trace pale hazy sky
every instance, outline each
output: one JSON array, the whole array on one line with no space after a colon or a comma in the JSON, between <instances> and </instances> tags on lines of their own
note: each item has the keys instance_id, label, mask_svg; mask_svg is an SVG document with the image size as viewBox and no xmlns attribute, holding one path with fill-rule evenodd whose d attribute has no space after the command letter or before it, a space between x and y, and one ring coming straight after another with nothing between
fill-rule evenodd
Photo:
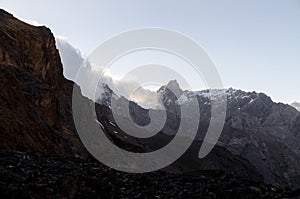
<instances>
[{"instance_id":1,"label":"pale hazy sky","mask_svg":"<svg viewBox=\"0 0 300 199\"><path fill-rule=\"evenodd\" d=\"M223 80L224 86L264 92L271 96L273 100L285 102L300 101L300 0L250 0L246 1L238 0L223 1L209 0L205 1L197 0L193 1L173 0L106 0L77 1L73 0L54 0L50 1L40 0L0 0L0 7L5 9L20 18L35 21L49 27L56 36L66 37L68 41L82 51L85 55L89 55L96 47L107 39L119 33L136 28L147 27L158 27L171 29L183 33L198 42L207 52L215 64Z\"/></svg>"}]
</instances>

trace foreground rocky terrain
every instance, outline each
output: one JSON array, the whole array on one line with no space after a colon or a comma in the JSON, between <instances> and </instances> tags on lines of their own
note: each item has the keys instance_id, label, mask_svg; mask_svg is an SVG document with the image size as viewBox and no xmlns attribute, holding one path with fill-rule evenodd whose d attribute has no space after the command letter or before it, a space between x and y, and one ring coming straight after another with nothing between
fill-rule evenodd
<instances>
[{"instance_id":1,"label":"foreground rocky terrain","mask_svg":"<svg viewBox=\"0 0 300 199\"><path fill-rule=\"evenodd\" d=\"M293 197L300 193L286 188L279 188L262 183L263 177L255 164L236 151L240 145L233 149L226 146L217 146L207 158L203 160L197 159L197 153L201 144L201 140L196 140L184 156L163 171L144 174L129 174L115 171L104 166L90 157L78 137L74 124L71 110L73 82L65 79L59 53L55 45L55 40L50 30L45 27L34 27L18 20L4 10L0 10L0 141L0 198L7 198L141 198L187 198L191 197L216 198L272 198ZM154 150L172 139L172 134L159 133L152 141L146 140L142 143L136 139L125 135L114 123L108 106L96 104L98 122L104 126L106 134L117 145L127 150L144 152ZM297 158L275 168L279 179L283 179L282 175L291 177L292 172L285 174L286 168L297 167ZM147 122L147 110L138 108L133 110L131 114L135 115L136 122ZM176 130L176 115L171 115L165 129ZM276 184L280 187L289 186L294 189L298 175L294 168L295 174L290 184ZM296 117L294 123L290 124L296 135L298 127ZM240 136L243 131L234 131L232 127L225 129L233 135L238 132ZM279 159L272 159L271 165L277 165ZM91 102L86 98L80 95L82 102ZM290 140L291 146L295 147L296 140ZM288 153L283 153L279 155L283 157ZM205 130L205 123L200 129ZM250 147L248 151L257 150ZM175 100L170 104L175 106ZM133 103L132 107L139 107Z\"/></svg>"},{"instance_id":2,"label":"foreground rocky terrain","mask_svg":"<svg viewBox=\"0 0 300 199\"><path fill-rule=\"evenodd\" d=\"M178 175L166 173L161 171L143 174L131 174L120 172L107 168L92 158L86 159L71 157L47 157L35 154L17 152L13 153L1 150L0 155L0 197L3 198L204 198L211 199L220 198L224 199L239 198L273 198L297 198L300 193L289 189L282 189L269 185L238 179L220 172L204 172L196 176L186 175Z\"/></svg>"}]
</instances>

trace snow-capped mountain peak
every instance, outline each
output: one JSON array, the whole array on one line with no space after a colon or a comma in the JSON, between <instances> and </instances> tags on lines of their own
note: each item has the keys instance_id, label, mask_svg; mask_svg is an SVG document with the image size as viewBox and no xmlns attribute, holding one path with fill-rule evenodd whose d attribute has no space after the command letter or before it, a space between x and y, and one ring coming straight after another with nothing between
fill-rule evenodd
<instances>
[{"instance_id":1,"label":"snow-capped mountain peak","mask_svg":"<svg viewBox=\"0 0 300 199\"><path fill-rule=\"evenodd\" d=\"M194 91L184 91L177 101L175 102L180 105L182 104L189 103L190 99L195 96L199 99L201 99L208 102L205 103L210 103L210 100L220 100L224 99L224 96L228 98L226 99L230 101L232 100L237 101L248 101L248 103L252 103L260 96L265 94L253 92L247 92L231 88L227 89L209 89L197 91L193 92Z\"/></svg>"},{"instance_id":2,"label":"snow-capped mountain peak","mask_svg":"<svg viewBox=\"0 0 300 199\"><path fill-rule=\"evenodd\" d=\"M292 106L298 110L300 113L300 103L298 102L294 102L290 105Z\"/></svg>"}]
</instances>

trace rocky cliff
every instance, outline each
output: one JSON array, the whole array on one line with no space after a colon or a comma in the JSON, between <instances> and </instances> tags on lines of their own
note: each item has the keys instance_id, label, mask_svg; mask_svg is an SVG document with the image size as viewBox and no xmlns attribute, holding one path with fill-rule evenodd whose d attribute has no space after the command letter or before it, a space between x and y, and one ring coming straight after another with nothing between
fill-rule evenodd
<instances>
[{"instance_id":1,"label":"rocky cliff","mask_svg":"<svg viewBox=\"0 0 300 199\"><path fill-rule=\"evenodd\" d=\"M63 70L58 50L56 49L54 36L49 29L43 26L39 27L35 27L18 20L4 10L0 10L0 80L0 127L1 131L0 138L0 148L29 150L49 154L73 154L86 155L85 150L77 137L73 122L71 111L71 99L73 83L67 80L63 77Z\"/></svg>"},{"instance_id":2,"label":"rocky cliff","mask_svg":"<svg viewBox=\"0 0 300 199\"><path fill-rule=\"evenodd\" d=\"M4 55L1 64L2 75L5 82L0 86L3 91L1 95L3 111L3 115L1 119L8 124L2 124L3 130L1 136L4 141L1 147L42 153L66 155L74 154L85 155L85 150L76 135L71 110L71 98L73 83L63 78L62 66L58 52L55 46L55 40L50 30L45 27L33 27L16 19L11 15L2 11L2 29L5 34L2 35L1 40L4 45L0 48ZM225 170L227 173L257 181L261 181L262 177L250 163L245 160L224 150L219 148L213 151L209 157L201 161L197 157L197 151L200 143L196 142L185 156L172 165L166 170L174 172L191 172L201 170ZM114 131L121 132L121 130L111 125L113 120L109 109L102 115L98 115L100 120L106 128L106 131L114 143L127 150L139 151L144 150L155 150L172 139L172 136L161 134L157 136L154 140L148 139L144 146L138 139L128 139L126 135L115 135ZM137 104L130 102L136 121L146 123L148 118L145 114L145 110L136 109ZM97 111L103 113L109 105L106 101L99 101L105 107L97 106ZM104 98L111 97L113 91L105 87L106 92ZM8 38L13 38L15 43L14 46L9 45L12 41ZM18 95L18 97L11 95L13 94ZM172 118L172 113L168 115ZM174 122L170 118L169 122ZM174 82L174 88L177 84Z\"/></svg>"},{"instance_id":3,"label":"rocky cliff","mask_svg":"<svg viewBox=\"0 0 300 199\"><path fill-rule=\"evenodd\" d=\"M114 196L122 197L152 198L155 191L158 197L178 197L237 198L278 197L298 196L299 192L292 192L288 189L278 189L273 186L267 186L255 181L261 181L262 177L251 159L247 157L248 152L239 152L240 146L249 146L246 151L256 151L252 146L260 142L244 143L248 139L236 140L244 131L236 129L231 126L225 129L225 135L229 135L230 140L222 139L223 146L217 146L204 161L197 159L197 153L202 140L196 140L184 156L166 169L181 175L170 174L162 171L142 175L117 172L104 166L100 163L91 158L81 159L73 156L87 157L87 153L77 136L73 121L71 106L73 82L66 80L63 76L62 65L53 35L47 27L34 27L18 20L0 8L0 146L0 195L4 198L34 197L41 198L46 194L50 197L89 198L110 198ZM142 152L154 150L161 147L172 139L172 133L177 127L178 109L169 109L169 119L164 129L171 131L167 133L161 132L152 140L140 140L127 136L114 123L108 103L101 101L102 105L96 104L96 108L99 121L103 126L107 134L116 145L130 151L138 151ZM140 108L135 102L130 102L131 114L137 123L145 123L149 122L148 110ZM274 169L279 179L286 176L291 178L290 166L280 162L279 166ZM286 153L285 148L279 148L270 140L272 148L265 147L270 151L280 152L280 157L285 158ZM176 98L166 99L164 103L170 103L169 108L178 106L180 102ZM296 135L299 124L296 116L289 126ZM295 166L290 160L297 161L287 156L285 160ZM200 130L205 130L205 123L200 123ZM298 176L296 172L292 181L287 182L296 182ZM104 96L111 96L111 89ZM277 165L278 161L270 156L275 161L273 165ZM173 81L172 86L178 86ZM241 124L237 121L231 124ZM82 97L83 102L88 99ZM243 180L247 178L253 181ZM238 179L231 175L240 177ZM186 93L180 90L181 94ZM162 92L167 90L162 88Z\"/></svg>"}]
</instances>

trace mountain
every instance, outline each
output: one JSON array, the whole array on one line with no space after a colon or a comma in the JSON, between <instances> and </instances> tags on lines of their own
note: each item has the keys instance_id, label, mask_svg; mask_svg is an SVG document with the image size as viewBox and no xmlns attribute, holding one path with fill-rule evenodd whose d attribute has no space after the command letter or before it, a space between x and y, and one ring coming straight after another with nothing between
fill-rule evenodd
<instances>
[{"instance_id":1,"label":"mountain","mask_svg":"<svg viewBox=\"0 0 300 199\"><path fill-rule=\"evenodd\" d=\"M227 99L227 108L225 124L217 146L227 153L222 155L225 159L221 160L219 166L216 162L210 169L222 168L223 165L230 162L230 158L235 156L244 159L248 161L247 165L252 166L257 169L256 172L264 177L264 182L281 186L287 186L295 188L299 188L300 184L300 152L299 148L300 134L300 113L290 106L285 104L273 102L270 97L262 93L250 92L245 92L240 90L232 89L192 91L183 91L180 87L176 80L172 80L166 86L162 86L158 91L161 95L167 114L167 120L163 128L160 133L160 138L152 142L159 143L161 142L166 143L163 139L170 140L167 136L171 137L175 135L181 121L181 106L189 106L191 98L195 97L198 99L200 110L200 121L195 120L193 110L189 111L187 122L199 122L199 129L196 138L196 142L184 156L170 167L176 167L182 170L196 170L201 168L202 162L197 160L197 154L193 150L198 151L202 141L206 133L210 120L211 98L216 99L221 99L224 95ZM142 126L149 123L149 110L142 108L134 102L130 102L130 113L133 121ZM102 95L100 104L109 105L110 97L105 100L105 96L112 96L110 95ZM239 168L238 164L234 165L227 165L228 171L233 171ZM212 152L208 159L213 159L219 156ZM149 145L153 148L151 142L144 141L143 144ZM179 161L184 159L193 159L193 164L189 161ZM112 116L109 116L107 120L114 121ZM235 175L241 175L241 172L236 172ZM122 110L117 113L122 116ZM187 164L180 164L183 162L190 162ZM210 162L209 160L203 162Z\"/></svg>"},{"instance_id":2,"label":"mountain","mask_svg":"<svg viewBox=\"0 0 300 199\"><path fill-rule=\"evenodd\" d=\"M300 103L296 102L294 102L290 105L292 106L298 110L299 112L300 110Z\"/></svg>"},{"instance_id":3,"label":"mountain","mask_svg":"<svg viewBox=\"0 0 300 199\"><path fill-rule=\"evenodd\" d=\"M0 140L1 138L0 147L13 150L23 150L34 151L46 154L70 154L87 155L86 151L82 145L76 133L72 117L71 106L73 82L66 80L63 75L63 70L58 50L56 49L54 36L49 29L43 26L35 27L18 20L4 10L0 10L0 74L1 78L0 87L0 123L1 129Z\"/></svg>"},{"instance_id":4,"label":"mountain","mask_svg":"<svg viewBox=\"0 0 300 199\"><path fill-rule=\"evenodd\" d=\"M232 153L244 158L254 165L263 176L266 183L281 185L287 185L291 187L300 187L300 152L299 148L300 136L300 113L290 106L280 103L275 103L266 95L262 93L250 92L246 92L230 88L221 90L206 90L194 92L188 91L183 91L179 98L175 100L174 97L167 92L162 92L166 109L173 114L179 115L180 106L187 105L191 102L189 100L192 96L197 97L200 107L200 113L201 117L197 139L202 140L206 132L206 128L202 129L209 125L211 104L210 98L218 99L225 95L227 99L227 108L225 125L217 145L224 147ZM171 132L172 126L165 128L166 132ZM190 112L189 118L192 120L194 113ZM174 119L171 124L177 123ZM178 87L177 91L182 91Z\"/></svg>"},{"instance_id":5,"label":"mountain","mask_svg":"<svg viewBox=\"0 0 300 199\"><path fill-rule=\"evenodd\" d=\"M152 198L154 192L157 197L172 197L181 198L194 197L217 198L279 198L300 195L288 189L278 188L271 185L265 185L261 182L267 174L261 175L261 171L248 156L239 151L240 147L249 146L245 154L252 150L255 156L256 148L252 148L251 136L236 128L231 127L229 121L222 134L229 136L223 138L222 143L215 147L211 153L204 159L197 158L197 153L201 144L201 133L205 131L209 114L208 110L199 124L200 129L198 138L184 155L167 168L157 172L141 174L130 174L116 171L105 166L88 155L77 134L72 115L72 96L73 86L83 106L79 108L84 109L93 104L97 114L97 124L102 125L106 134L114 144L126 150L136 152L146 152L155 150L162 147L172 139L178 125L179 108L181 102L171 95L168 88L179 91L178 95L186 95L188 101L188 94L196 93L181 90L178 84L174 81L159 90L165 100L168 118L163 130L153 137L148 139L139 139L129 136L117 126L112 116L110 102L106 100L115 97L120 103L129 102L126 98L116 96L110 88L104 85L98 103L95 104L80 94L80 88L71 81L65 79L63 75L63 68L53 35L49 29L43 26L35 27L20 21L5 11L0 9L0 105L0 198L42 198L46 196L52 198L110 198L114 197L129 198ZM276 152L287 162L285 163L267 154L266 159L280 168L275 168L273 172L279 172L276 183L291 182L293 186L287 184L282 186L297 187L297 169L291 177L291 168L297 164L297 160L289 161L295 156L287 155L287 150L292 147L297 148L294 144L298 140L292 140L286 135L285 140L289 141L290 146L285 149L279 139L277 146L272 138L265 148ZM137 103L129 101L130 112L135 122L144 125L150 122L149 117L149 109L142 108ZM299 122L296 117L288 127L296 135ZM209 101L205 96L203 106L209 110ZM244 134L248 136L239 141L238 136ZM266 97L262 96L262 101L270 103ZM233 122L238 127L241 122ZM189 137L181 137L183 142ZM239 135L231 137L231 133ZM290 181L285 178L290 177Z\"/></svg>"}]
</instances>

